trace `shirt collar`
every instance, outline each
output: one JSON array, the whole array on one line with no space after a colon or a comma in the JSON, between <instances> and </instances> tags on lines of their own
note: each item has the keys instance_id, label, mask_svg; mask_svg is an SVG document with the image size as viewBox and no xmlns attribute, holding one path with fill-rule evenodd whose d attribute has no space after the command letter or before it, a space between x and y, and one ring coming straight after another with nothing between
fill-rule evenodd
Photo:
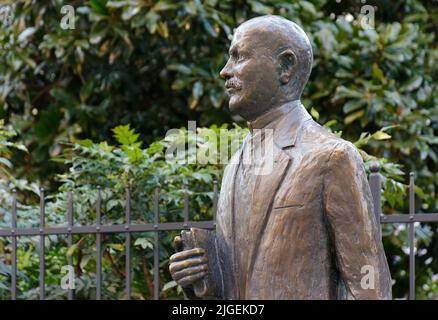
<instances>
[{"instance_id":1,"label":"shirt collar","mask_svg":"<svg viewBox=\"0 0 438 320\"><path fill-rule=\"evenodd\" d=\"M301 128L303 122L312 118L302 104L300 100L295 100L269 111L250 122L248 124L251 133L252 135L254 129L274 129L274 142L281 148L287 148L295 145L298 132Z\"/></svg>"}]
</instances>

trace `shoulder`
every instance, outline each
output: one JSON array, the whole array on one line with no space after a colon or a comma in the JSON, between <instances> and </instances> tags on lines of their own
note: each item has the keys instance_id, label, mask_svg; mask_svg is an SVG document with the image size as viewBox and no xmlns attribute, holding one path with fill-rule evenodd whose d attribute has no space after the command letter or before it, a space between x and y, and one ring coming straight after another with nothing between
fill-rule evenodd
<instances>
[{"instance_id":1,"label":"shoulder","mask_svg":"<svg viewBox=\"0 0 438 320\"><path fill-rule=\"evenodd\" d=\"M316 122L312 119L308 119L310 120L305 121L302 127L301 133L299 139L301 143L308 144L310 143L316 146L325 147L333 147L339 142L344 139L338 137L327 129Z\"/></svg>"},{"instance_id":2,"label":"shoulder","mask_svg":"<svg viewBox=\"0 0 438 320\"><path fill-rule=\"evenodd\" d=\"M303 128L300 140L305 145L309 146L309 150L316 154L324 155L324 159L330 167L341 162L356 162L363 163L362 158L358 150L354 145L354 144L337 136L313 120L309 120Z\"/></svg>"},{"instance_id":3,"label":"shoulder","mask_svg":"<svg viewBox=\"0 0 438 320\"><path fill-rule=\"evenodd\" d=\"M361 156L358 150L351 142L341 139L340 138L330 155L329 161L332 165L339 164L343 164L352 163L358 165L363 165L363 161Z\"/></svg>"}]
</instances>

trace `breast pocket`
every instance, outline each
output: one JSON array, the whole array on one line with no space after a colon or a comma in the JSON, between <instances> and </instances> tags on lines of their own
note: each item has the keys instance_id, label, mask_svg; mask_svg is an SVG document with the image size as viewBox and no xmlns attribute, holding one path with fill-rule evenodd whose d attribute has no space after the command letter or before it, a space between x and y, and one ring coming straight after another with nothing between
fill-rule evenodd
<instances>
[{"instance_id":1,"label":"breast pocket","mask_svg":"<svg viewBox=\"0 0 438 320\"><path fill-rule=\"evenodd\" d=\"M300 213L303 212L304 204L300 203L291 203L287 204L281 204L273 207L273 214L277 216L296 216L296 215L300 216Z\"/></svg>"},{"instance_id":2,"label":"breast pocket","mask_svg":"<svg viewBox=\"0 0 438 320\"><path fill-rule=\"evenodd\" d=\"M272 209L277 210L291 209L298 208L303 208L304 206L304 204L298 203L294 203L290 204L281 204L273 207L275 208Z\"/></svg>"}]
</instances>

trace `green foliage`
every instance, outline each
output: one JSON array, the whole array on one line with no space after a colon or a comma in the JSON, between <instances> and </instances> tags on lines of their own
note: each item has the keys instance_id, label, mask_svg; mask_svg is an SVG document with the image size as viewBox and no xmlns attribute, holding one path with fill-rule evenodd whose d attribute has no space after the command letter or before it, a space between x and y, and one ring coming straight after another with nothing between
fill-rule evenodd
<instances>
[{"instance_id":1,"label":"green foliage","mask_svg":"<svg viewBox=\"0 0 438 320\"><path fill-rule=\"evenodd\" d=\"M70 169L59 177L62 184L57 192L47 197L46 224L52 226L65 225L69 191L74 197L74 224L91 225L95 223L98 191L102 199L102 224L124 224L124 212L126 208L126 188L129 188L133 223L153 222L154 216L154 192L160 188L160 222L181 221L185 193L188 192L190 198L189 209L191 213L190 219L195 221L212 219L213 181L220 181L224 165L216 161L220 158L210 158L208 163L200 161L205 154L205 149L212 150L212 154L217 155L225 140L228 148L239 146L248 130L235 125L230 131L226 126L206 128L198 128L196 134L183 129L155 142L145 149L141 149L137 141L139 135L128 125L121 125L112 130L119 145L111 146L105 142L95 143L90 140L80 140L70 146L59 160L66 163ZM90 236L75 236L74 245L67 247L64 239L51 236L46 248L47 253L48 283L48 299L61 299L66 297L66 292L60 289L61 271L69 255L73 257L77 276L86 284L76 292L79 298L94 298L95 255L95 238ZM124 277L123 273L125 244L123 234L104 235L103 248L104 266L104 297L110 299L123 298ZM144 299L152 296L153 238L151 233L134 234L133 247L133 298ZM38 293L38 258L35 250L38 246L38 236L30 239L19 239L18 262L21 271L19 284L23 292L20 298L36 298ZM173 250L172 243L175 232L160 232L160 274L163 298L181 293L167 271L168 258ZM401 173L397 165L368 155L361 149L368 168L371 162L379 161L383 169L384 179L383 188L385 192L394 184L398 186ZM20 228L38 225L38 205L25 206L19 204ZM185 153L169 155L166 151L181 143L185 149L192 143L196 144L195 154ZM133 161L129 147L135 145L139 151L139 160ZM7 227L10 222L10 208L6 203L5 221L0 227ZM5 285L0 296L4 296L9 287ZM194 155L198 161L189 163ZM404 185L400 184L401 192L404 193ZM3 254L10 258L4 249Z\"/></svg>"},{"instance_id":2,"label":"green foliage","mask_svg":"<svg viewBox=\"0 0 438 320\"><path fill-rule=\"evenodd\" d=\"M155 142L145 149L141 149L137 140L139 136L129 125L113 128L115 139L119 142L117 146L111 146L106 142L94 143L90 140L80 140L69 146L57 161L64 162L69 168L67 173L59 175L59 179L62 183L58 191L48 196L46 203L46 224L52 226L66 225L66 211L69 193L72 192L74 203L74 224L79 225L94 225L96 217L96 205L99 187L102 200L102 224L124 223L127 187L130 192L131 219L133 223L154 222L154 194L156 189L160 188L160 222L182 221L184 198L186 191L190 198L189 208L191 221L212 220L213 180L220 180L223 168L221 164L211 163L201 164L197 163L187 164L177 157L166 157L165 150L175 142L182 141L184 146L191 142L195 142L203 155L202 148L207 142L205 136L214 133L229 141L232 136L242 136L248 132L236 126L233 130L226 131L227 126L198 129L197 135L192 135L184 128L160 141ZM75 272L85 284L77 293L78 298L94 298L95 246L95 238L90 236L76 236L73 246L67 248L65 240L60 237L50 237L46 248L47 256L46 264L48 274L53 275L47 277L47 294L49 299L66 298L66 291L60 290L61 270L68 256L74 257ZM124 295L124 234L103 235L104 279L104 296L108 299L121 299ZM133 272L133 298L146 299L152 296L153 262L153 235L149 233L134 234L132 258ZM28 239L20 238L18 254L19 265L21 272L19 285L22 290L21 298L36 298L39 292L34 288L38 286L38 236ZM167 270L167 261L173 250L172 241L177 232L160 232L161 283L163 284L163 297L176 294L177 287L168 285L171 280ZM26 206L20 203L18 207L20 222L19 227L29 227L38 225L38 204ZM6 209L3 214L5 219L0 223L0 228L7 228L10 224L10 211L9 198L2 203ZM131 146L137 148L139 156L133 162ZM0 249L0 253L6 256L6 261L11 260L8 251ZM8 285L5 285L0 296L7 296ZM216 147L220 145L215 141L207 140ZM10 270L4 275L10 277ZM11 266L1 265L6 269Z\"/></svg>"},{"instance_id":3,"label":"green foliage","mask_svg":"<svg viewBox=\"0 0 438 320\"><path fill-rule=\"evenodd\" d=\"M10 149L13 148L23 151L27 152L27 148L22 144L11 142L10 139L15 136L16 136L16 132L13 130L4 126L4 119L0 119L0 169L3 175L9 175L9 171L13 166L11 162L8 158L6 158L10 156Z\"/></svg>"}]
</instances>

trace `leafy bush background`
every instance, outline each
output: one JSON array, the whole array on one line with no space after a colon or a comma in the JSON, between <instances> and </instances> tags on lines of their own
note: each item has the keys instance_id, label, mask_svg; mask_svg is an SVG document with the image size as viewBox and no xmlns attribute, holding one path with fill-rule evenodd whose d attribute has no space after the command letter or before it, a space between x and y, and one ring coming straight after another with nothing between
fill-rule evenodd
<instances>
[{"instance_id":1,"label":"leafy bush background","mask_svg":"<svg viewBox=\"0 0 438 320\"><path fill-rule=\"evenodd\" d=\"M407 203L402 184L391 178L407 182L407 177L394 163L402 165L403 172L415 171L417 175L417 211L437 212L438 151L437 64L438 54L436 37L437 1L397 0L366 1L377 7L375 30L365 30L356 23L362 6L360 1L267 1L155 1L75 1L71 3L76 9L76 29L64 31L60 26L62 1L2 1L13 5L14 17L10 25L4 24L0 30L0 117L18 133L18 140L28 151L13 150L2 157L15 165L3 173L2 204L4 226L8 225L9 192L13 185L22 191L20 210L23 225L36 223L38 214L34 204L39 184L48 189L53 207L47 210L51 223L62 223L65 213L63 205L68 188L73 189L82 206L77 212L79 221L92 220L96 186L102 185L105 199L114 199L104 216L118 220L123 217L122 201L127 183L137 182L133 195L141 200L160 182L169 196L169 219L178 218L182 179L186 179L196 194L192 209L201 219L210 216L208 194L213 179L220 179L221 168L215 166L197 167L171 166L155 158L161 142L151 143L162 137L168 129L187 125L187 120L197 120L199 127L236 122L243 125L240 119L229 114L219 70L226 63L226 54L234 27L250 17L271 13L282 15L302 25L312 40L315 58L312 75L302 100L316 119L363 149L366 153L386 160L383 173L389 178L384 192L386 213L407 212ZM417 293L420 298L437 298L438 238L435 223L417 227ZM384 228L384 242L394 281L394 297L405 297L407 290L407 235L402 225ZM150 248L147 235L139 235L140 240L135 248L134 286L137 298L150 298ZM30 249L37 240L29 238L20 243L20 266L24 297L34 298L36 292L26 290L37 287L37 259ZM79 258L93 255L92 239L88 236L73 253L82 277L89 278L89 290L84 290L83 297L92 296L93 258ZM54 239L50 243L50 268L48 280L53 286L53 298L64 293L55 291L61 265L65 264L67 251L62 239ZM137 137L145 146L140 153L113 137L112 127L129 124L141 135ZM106 257L108 298L123 296L122 276ZM1 243L1 297L8 297L8 243ZM172 235L163 235L163 284L169 281L165 266ZM118 264L123 254L120 246L108 247L109 257ZM138 218L149 219L147 201L139 201ZM118 236L106 240L108 244L122 244L124 239ZM90 139L108 143L92 144L77 139ZM174 287L164 293L170 297L178 293ZM138 161L128 162L132 155L140 157ZM354 22L346 22L350 14Z\"/></svg>"}]
</instances>

